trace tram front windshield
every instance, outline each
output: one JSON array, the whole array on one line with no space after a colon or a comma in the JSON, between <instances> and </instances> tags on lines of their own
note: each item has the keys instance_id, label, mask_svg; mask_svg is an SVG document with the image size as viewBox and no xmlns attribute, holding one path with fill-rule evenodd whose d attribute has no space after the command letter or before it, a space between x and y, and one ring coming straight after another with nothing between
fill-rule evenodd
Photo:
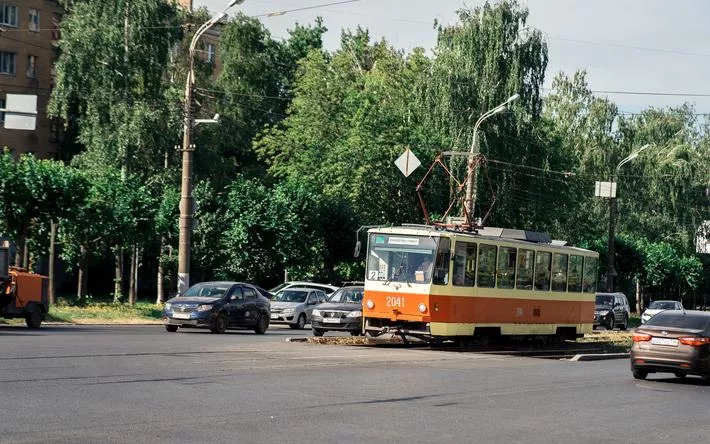
<instances>
[{"instance_id":1,"label":"tram front windshield","mask_svg":"<svg viewBox=\"0 0 710 444\"><path fill-rule=\"evenodd\" d=\"M432 275L438 242L438 238L390 234L375 234L370 235L369 241L366 279L374 281L391 281L415 283L431 283Z\"/></svg>"}]
</instances>

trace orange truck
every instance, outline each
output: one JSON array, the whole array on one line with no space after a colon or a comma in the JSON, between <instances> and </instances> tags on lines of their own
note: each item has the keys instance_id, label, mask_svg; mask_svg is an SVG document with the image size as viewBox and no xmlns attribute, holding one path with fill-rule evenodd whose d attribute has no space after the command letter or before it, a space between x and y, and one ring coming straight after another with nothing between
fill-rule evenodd
<instances>
[{"instance_id":1,"label":"orange truck","mask_svg":"<svg viewBox=\"0 0 710 444\"><path fill-rule=\"evenodd\" d=\"M0 318L24 318L28 327L34 329L39 328L49 308L48 277L30 272L16 267L9 267L9 249L4 246L0 248Z\"/></svg>"}]
</instances>

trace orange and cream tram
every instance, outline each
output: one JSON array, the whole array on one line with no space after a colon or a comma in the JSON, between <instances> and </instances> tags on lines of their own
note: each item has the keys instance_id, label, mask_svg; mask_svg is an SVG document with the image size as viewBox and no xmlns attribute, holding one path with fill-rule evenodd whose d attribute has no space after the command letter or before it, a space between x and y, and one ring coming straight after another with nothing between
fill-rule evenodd
<instances>
[{"instance_id":1,"label":"orange and cream tram","mask_svg":"<svg viewBox=\"0 0 710 444\"><path fill-rule=\"evenodd\" d=\"M363 309L363 327L366 333L375 336L386 333L434 339L480 338L485 339L501 336L555 336L573 339L593 330L598 253L552 241L546 233L485 227L476 231L457 231L421 225L406 226L369 229Z\"/></svg>"}]
</instances>

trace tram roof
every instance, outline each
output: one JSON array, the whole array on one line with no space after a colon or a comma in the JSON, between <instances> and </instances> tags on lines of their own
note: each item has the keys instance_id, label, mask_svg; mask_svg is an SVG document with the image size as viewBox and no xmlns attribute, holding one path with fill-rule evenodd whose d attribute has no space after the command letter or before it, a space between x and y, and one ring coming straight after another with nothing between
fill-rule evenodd
<instances>
[{"instance_id":1,"label":"tram roof","mask_svg":"<svg viewBox=\"0 0 710 444\"><path fill-rule=\"evenodd\" d=\"M568 250L574 250L582 252L594 252L590 250L568 245L566 241L553 240L548 233L525 230L513 229L494 227L485 227L472 232L427 225L405 224L406 225L372 228L367 231L372 232L398 234L405 234L423 236L434 236L438 237L445 233L451 235L469 237L494 241L502 241L526 245L534 244L548 248L556 248Z\"/></svg>"}]
</instances>

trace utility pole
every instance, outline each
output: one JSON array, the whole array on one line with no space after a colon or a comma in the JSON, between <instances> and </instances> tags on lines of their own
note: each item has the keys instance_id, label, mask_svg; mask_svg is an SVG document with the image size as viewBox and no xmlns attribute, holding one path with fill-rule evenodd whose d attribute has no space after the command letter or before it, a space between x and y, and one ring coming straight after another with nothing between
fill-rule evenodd
<instances>
[{"instance_id":1,"label":"utility pole","mask_svg":"<svg viewBox=\"0 0 710 444\"><path fill-rule=\"evenodd\" d=\"M616 198L615 195L609 198L609 217L608 240L607 274L606 289L607 292L613 292L614 286L614 277L616 276L616 272L614 263L615 253L615 229L616 207Z\"/></svg>"},{"instance_id":2,"label":"utility pole","mask_svg":"<svg viewBox=\"0 0 710 444\"><path fill-rule=\"evenodd\" d=\"M608 244L607 270L606 275L606 292L614 292L614 279L616 275L615 264L615 223L617 210L616 195L617 183L620 167L633 160L644 150L651 146L646 144L630 154L617 165L613 173L613 177L611 182L596 182L595 195L599 197L605 197L609 198L609 221Z\"/></svg>"},{"instance_id":3,"label":"utility pole","mask_svg":"<svg viewBox=\"0 0 710 444\"><path fill-rule=\"evenodd\" d=\"M226 11L234 5L241 4L245 0L231 0L227 7L220 13L200 26L193 37L189 49L189 66L186 83L185 94L184 125L182 155L182 171L179 231L178 271L177 288L178 294L182 294L190 287L190 256L192 223L193 219L192 174L193 155L195 146L192 142L192 132L195 122L193 114L194 108L193 91L194 85L194 55L197 43L200 37L213 26L227 16Z\"/></svg>"},{"instance_id":4,"label":"utility pole","mask_svg":"<svg viewBox=\"0 0 710 444\"><path fill-rule=\"evenodd\" d=\"M475 124L473 134L472 142L468 158L466 191L464 201L464 209L463 214L466 224L469 228L473 228L474 224L474 215L475 203L477 196L477 190L476 186L478 169L477 159L479 152L477 141L477 134L480 124L486 119L506 110L508 104L519 98L519 94L514 94L501 104L481 115Z\"/></svg>"}]
</instances>

